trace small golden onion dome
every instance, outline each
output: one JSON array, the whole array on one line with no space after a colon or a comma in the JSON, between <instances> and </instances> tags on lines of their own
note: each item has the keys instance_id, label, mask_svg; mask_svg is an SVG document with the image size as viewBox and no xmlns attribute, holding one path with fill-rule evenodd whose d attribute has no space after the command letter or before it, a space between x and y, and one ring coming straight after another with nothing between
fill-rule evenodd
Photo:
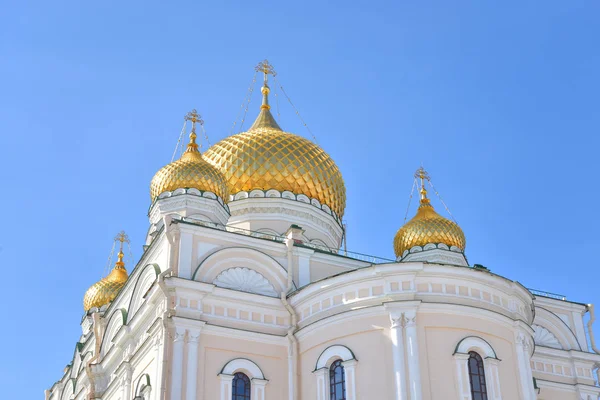
<instances>
[{"instance_id":1,"label":"small golden onion dome","mask_svg":"<svg viewBox=\"0 0 600 400\"><path fill-rule=\"evenodd\" d=\"M272 116L268 102L268 94L270 90L266 82L261 89L263 94L263 101L259 115L249 130L224 139L210 147L203 155L206 160L221 171L227 180L230 194L234 195L239 192L259 189L264 191L272 189L282 192L289 191L297 195L302 194L316 199L322 204L326 205L340 217L344 214L346 199L345 185L340 170L330 156L321 148L305 138L283 131Z\"/></svg>"},{"instance_id":2,"label":"small golden onion dome","mask_svg":"<svg viewBox=\"0 0 600 400\"><path fill-rule=\"evenodd\" d=\"M195 122L199 120L198 115L194 110L186 117L193 121L193 127L190 136L190 142L180 159L165 166L156 173L151 182L150 189L151 201L155 201L160 194L182 188L194 188L203 191L208 191L213 193L222 198L224 202L228 202L228 194L227 183L223 174L204 159L199 151L196 141Z\"/></svg>"},{"instance_id":3,"label":"small golden onion dome","mask_svg":"<svg viewBox=\"0 0 600 400\"><path fill-rule=\"evenodd\" d=\"M84 308L86 312L93 308L99 308L113 301L127 281L128 276L123 259L124 253L120 250L118 254L118 260L110 274L93 285L86 291L83 302Z\"/></svg>"},{"instance_id":4,"label":"small golden onion dome","mask_svg":"<svg viewBox=\"0 0 600 400\"><path fill-rule=\"evenodd\" d=\"M434 209L426 195L427 192L422 184L420 205L416 214L411 220L398 230L394 240L394 247L395 253L398 258L402 257L405 250L409 250L415 246L424 246L430 243L438 244L442 243L450 247L455 246L464 252L466 245L466 240L462 229L454 222L439 215Z\"/></svg>"}]
</instances>

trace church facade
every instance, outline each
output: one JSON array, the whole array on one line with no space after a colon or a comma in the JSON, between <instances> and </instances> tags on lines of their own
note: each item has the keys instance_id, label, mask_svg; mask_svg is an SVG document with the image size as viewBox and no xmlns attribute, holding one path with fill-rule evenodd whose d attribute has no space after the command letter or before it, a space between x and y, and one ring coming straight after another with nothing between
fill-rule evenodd
<instances>
[{"instance_id":1,"label":"church facade","mask_svg":"<svg viewBox=\"0 0 600 400\"><path fill-rule=\"evenodd\" d=\"M187 115L192 124L189 144L180 159L160 169L152 180L148 232L143 254L129 275L123 260L123 234L119 238L121 249L113 271L85 293L81 336L75 346L73 358L58 381L45 394L46 400L87 399L120 400L370 400L379 399L402 400L598 400L600 395L596 372L600 359L591 329L594 317L593 306L530 290L479 265L469 266L465 254L466 239L458 224L437 214L428 197L426 171L417 170L421 200L416 215L399 230L394 240L395 261L342 252L345 190L341 172L327 153L307 139L282 130L270 111L268 77L273 68L264 61L259 66L264 75L260 113L250 129L225 139L201 153L196 142L196 126L200 121L195 111Z\"/></svg>"}]
</instances>

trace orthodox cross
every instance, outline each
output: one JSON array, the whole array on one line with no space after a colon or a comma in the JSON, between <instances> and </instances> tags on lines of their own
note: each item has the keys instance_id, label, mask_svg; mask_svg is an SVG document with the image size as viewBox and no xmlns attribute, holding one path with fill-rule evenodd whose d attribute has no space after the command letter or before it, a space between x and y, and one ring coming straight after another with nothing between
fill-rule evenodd
<instances>
[{"instance_id":1,"label":"orthodox cross","mask_svg":"<svg viewBox=\"0 0 600 400\"><path fill-rule=\"evenodd\" d=\"M257 72L262 72L264 75L264 81L266 84L268 77L269 74L274 76L275 78L276 74L276 71L275 71L273 66L269 63L267 59L261 61L255 68L256 73Z\"/></svg>"}]
</instances>

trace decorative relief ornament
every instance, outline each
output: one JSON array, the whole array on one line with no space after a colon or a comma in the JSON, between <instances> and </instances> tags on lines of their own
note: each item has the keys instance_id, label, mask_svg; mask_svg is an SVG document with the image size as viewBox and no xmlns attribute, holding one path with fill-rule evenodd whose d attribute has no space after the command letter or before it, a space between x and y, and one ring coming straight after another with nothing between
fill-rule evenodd
<instances>
[{"instance_id":1,"label":"decorative relief ornament","mask_svg":"<svg viewBox=\"0 0 600 400\"><path fill-rule=\"evenodd\" d=\"M545 328L538 325L532 325L535 332L534 335L534 341L537 345L559 349L563 348L558 340L555 335L554 335L549 331Z\"/></svg>"},{"instance_id":2,"label":"decorative relief ornament","mask_svg":"<svg viewBox=\"0 0 600 400\"><path fill-rule=\"evenodd\" d=\"M277 297L278 295L273 286L264 276L251 269L243 267L235 267L226 270L220 273L213 282L216 286L240 291L264 295L273 297Z\"/></svg>"}]
</instances>

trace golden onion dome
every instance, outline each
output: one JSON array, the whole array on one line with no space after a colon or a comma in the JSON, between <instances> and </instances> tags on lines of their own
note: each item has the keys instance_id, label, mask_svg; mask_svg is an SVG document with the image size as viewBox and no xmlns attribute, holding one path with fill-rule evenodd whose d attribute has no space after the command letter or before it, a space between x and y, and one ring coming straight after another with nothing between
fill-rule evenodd
<instances>
[{"instance_id":1,"label":"golden onion dome","mask_svg":"<svg viewBox=\"0 0 600 400\"><path fill-rule=\"evenodd\" d=\"M222 198L225 203L228 199L228 194L227 183L222 173L206 161L202 156L198 149L198 144L196 143L195 122L200 121L198 113L194 110L185 118L192 121L193 125L190 135L190 142L180 159L165 166L156 173L151 182L150 189L150 193L152 201L156 200L159 195L165 192L175 190L181 188L194 188L203 191L208 191L213 193Z\"/></svg>"},{"instance_id":2,"label":"golden onion dome","mask_svg":"<svg viewBox=\"0 0 600 400\"><path fill-rule=\"evenodd\" d=\"M269 88L266 81L261 89L263 96L263 101L259 115L249 130L224 139L210 147L203 155L206 160L222 172L227 181L230 194L234 195L239 192L259 189L264 191L273 189L280 192L289 191L297 195L302 194L316 199L322 204L326 205L340 217L343 216L346 200L345 186L340 170L330 156L321 148L305 138L283 131L272 116L268 102Z\"/></svg>"},{"instance_id":3,"label":"golden onion dome","mask_svg":"<svg viewBox=\"0 0 600 400\"><path fill-rule=\"evenodd\" d=\"M86 291L83 302L84 308L86 312L93 308L99 308L113 301L127 281L128 276L123 259L124 255L121 248L118 254L118 260L110 274L93 285Z\"/></svg>"},{"instance_id":4,"label":"golden onion dome","mask_svg":"<svg viewBox=\"0 0 600 400\"><path fill-rule=\"evenodd\" d=\"M464 252L466 245L466 241L465 236L461 228L456 223L441 216L436 212L427 197L427 192L422 183L420 204L416 214L412 219L399 229L394 239L394 250L397 257L400 258L406 250L410 250L413 246L418 246L422 247L430 243L437 244L442 243L450 247L455 246ZM422 181L425 173L422 168L419 170Z\"/></svg>"}]
</instances>

